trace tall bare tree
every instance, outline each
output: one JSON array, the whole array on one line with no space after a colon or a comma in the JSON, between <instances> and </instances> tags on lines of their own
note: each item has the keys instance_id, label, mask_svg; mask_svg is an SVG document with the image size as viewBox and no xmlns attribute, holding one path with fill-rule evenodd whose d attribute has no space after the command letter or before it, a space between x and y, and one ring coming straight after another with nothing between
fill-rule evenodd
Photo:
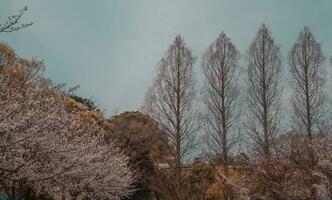
<instances>
[{"instance_id":1,"label":"tall bare tree","mask_svg":"<svg viewBox=\"0 0 332 200\"><path fill-rule=\"evenodd\" d=\"M238 138L234 131L234 125L239 117L239 112L237 102L239 95L239 90L237 86L236 73L238 66L239 53L231 41L231 39L223 33L221 33L214 43L212 43L203 56L202 70L205 76L205 84L203 88L203 98L206 108L206 118L207 126L206 130L209 148L213 151L214 156L217 156L222 162L224 168L223 173L219 175L224 179L227 179L230 160L230 152L232 148L236 143ZM226 184L222 188L225 199L233 199L232 191Z\"/></svg>"},{"instance_id":2,"label":"tall bare tree","mask_svg":"<svg viewBox=\"0 0 332 200\"><path fill-rule=\"evenodd\" d=\"M272 163L273 149L276 143L276 139L279 131L279 102L278 79L281 63L279 48L272 37L267 27L263 24L260 28L249 49L248 54L248 93L247 102L250 115L247 117L248 123L247 123L249 135L253 140L256 152L256 155L260 162L260 168L262 168L264 173L258 173L263 182L260 193L269 197L277 198L277 195L273 188L271 180L271 169Z\"/></svg>"},{"instance_id":3,"label":"tall bare tree","mask_svg":"<svg viewBox=\"0 0 332 200\"><path fill-rule=\"evenodd\" d=\"M321 67L325 59L321 49L320 45L315 39L309 28L305 27L303 31L301 31L298 39L290 51L289 60L293 77L293 96L292 101L293 105L295 122L301 133L306 133L310 139L315 128L317 129L323 113L322 112L323 104L325 96L324 94L325 84L325 75L326 71Z\"/></svg>"},{"instance_id":4,"label":"tall bare tree","mask_svg":"<svg viewBox=\"0 0 332 200\"><path fill-rule=\"evenodd\" d=\"M194 120L195 114L193 106L195 95L193 67L194 59L192 55L191 50L187 48L182 37L179 34L173 41L165 55L161 60L157 69L157 77L154 81L153 85L148 92L146 96L144 109L151 117L157 121L162 129L166 132L168 139L168 143L170 152L173 157L175 165L175 173L173 179L176 180L176 185L177 199L183 199L181 171L181 166L192 149L196 131Z\"/></svg>"},{"instance_id":5,"label":"tall bare tree","mask_svg":"<svg viewBox=\"0 0 332 200\"><path fill-rule=\"evenodd\" d=\"M307 154L300 156L305 159L301 162L301 168L306 169L311 180L308 181L308 186L310 190L309 199L317 199L317 192L315 188L315 176L311 173L317 165L317 160L314 155L314 151L312 143L312 139L314 132L318 132L319 124L322 118L324 102L325 76L324 77L325 71L322 67L325 58L322 52L320 44L315 39L310 29L306 27L300 33L298 38L291 50L289 56L289 63L291 67L292 77L293 75L292 81L293 93L292 102L294 114L294 121L299 132L307 137L304 141L305 143L303 147L306 148Z\"/></svg>"},{"instance_id":6,"label":"tall bare tree","mask_svg":"<svg viewBox=\"0 0 332 200\"><path fill-rule=\"evenodd\" d=\"M28 6L23 7L25 8L20 9L18 14L9 16L7 20L4 23L0 24L0 34L2 33L6 33L13 32L18 30L32 25L33 24L32 22L26 23L20 23L20 21L25 12L28 10Z\"/></svg>"}]
</instances>

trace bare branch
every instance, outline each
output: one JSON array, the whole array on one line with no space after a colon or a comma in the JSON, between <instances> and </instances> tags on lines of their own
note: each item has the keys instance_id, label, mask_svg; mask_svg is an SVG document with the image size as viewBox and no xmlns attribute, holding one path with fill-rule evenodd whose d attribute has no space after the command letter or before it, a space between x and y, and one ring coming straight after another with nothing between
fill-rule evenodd
<instances>
[{"instance_id":1,"label":"bare branch","mask_svg":"<svg viewBox=\"0 0 332 200\"><path fill-rule=\"evenodd\" d=\"M33 23L34 22L24 23L20 23L20 21L25 12L28 10L28 6L23 7L25 8L20 9L18 14L16 15L9 16L5 22L1 24L0 25L0 34L2 33L6 33L13 32L32 25Z\"/></svg>"}]
</instances>

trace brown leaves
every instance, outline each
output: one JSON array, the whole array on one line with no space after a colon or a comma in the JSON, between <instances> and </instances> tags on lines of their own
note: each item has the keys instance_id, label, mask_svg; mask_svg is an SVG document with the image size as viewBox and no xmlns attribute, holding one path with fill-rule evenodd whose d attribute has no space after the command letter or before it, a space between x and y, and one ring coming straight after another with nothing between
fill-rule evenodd
<instances>
[{"instance_id":1,"label":"brown leaves","mask_svg":"<svg viewBox=\"0 0 332 200\"><path fill-rule=\"evenodd\" d=\"M0 70L1 72L1 68L5 66L9 66L13 65L13 64L15 60L15 53L13 49L12 49L8 46L2 43L0 43Z\"/></svg>"}]
</instances>

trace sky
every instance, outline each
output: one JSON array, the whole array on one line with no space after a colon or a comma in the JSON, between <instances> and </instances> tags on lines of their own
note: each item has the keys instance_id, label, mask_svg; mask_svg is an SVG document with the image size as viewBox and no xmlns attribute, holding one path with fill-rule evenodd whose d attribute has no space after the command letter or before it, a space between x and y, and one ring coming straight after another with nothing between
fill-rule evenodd
<instances>
[{"instance_id":1,"label":"sky","mask_svg":"<svg viewBox=\"0 0 332 200\"><path fill-rule=\"evenodd\" d=\"M317 40L322 43L322 47L326 57L332 57L332 0L196 0L64 0L0 0L0 23L5 20L7 16L17 13L19 9L28 4L29 8L21 22L35 22L32 26L19 31L8 34L0 34L0 42L6 42L22 57L35 57L45 61L46 68L45 75L57 83L66 83L68 87L79 85L78 95L85 97L92 98L109 114L138 109L142 105L145 93L156 75L156 66L177 34L181 34L197 59L195 66L196 77L201 77L200 67L202 54L206 49L219 35L223 31L230 37L244 58L251 42L261 24L266 23L277 43L281 45L281 50L283 58L283 67L288 69L287 60L287 54L292 45L296 40L300 31L305 26L311 28Z\"/></svg>"}]
</instances>

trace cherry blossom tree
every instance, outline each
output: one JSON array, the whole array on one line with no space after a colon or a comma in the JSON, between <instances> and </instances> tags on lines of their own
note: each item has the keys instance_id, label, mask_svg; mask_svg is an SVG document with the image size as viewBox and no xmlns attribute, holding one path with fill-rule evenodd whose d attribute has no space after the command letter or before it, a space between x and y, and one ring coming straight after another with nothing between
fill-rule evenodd
<instances>
[{"instance_id":1,"label":"cherry blossom tree","mask_svg":"<svg viewBox=\"0 0 332 200\"><path fill-rule=\"evenodd\" d=\"M0 80L0 181L1 190L13 198L20 197L28 199L34 196L44 196L51 199L81 199L85 198L94 199L118 199L124 196L129 196L132 190L131 185L134 175L127 165L128 158L111 142L104 139L104 131L95 124L91 123L85 113L77 109L69 111L65 108L69 97L66 92L62 91L60 86L55 86L42 76L43 66L42 61L17 59L14 67L6 66L1 69Z\"/></svg>"},{"instance_id":2,"label":"cherry blossom tree","mask_svg":"<svg viewBox=\"0 0 332 200\"><path fill-rule=\"evenodd\" d=\"M287 198L307 198L311 195L312 187L316 191L316 198L321 199L332 199L332 138L329 133L323 132L313 135L311 144L313 149L312 156L306 153L307 149L303 147L303 142L305 142L307 138L301 134L296 132L289 132L284 137L284 147L283 158L279 159L280 161L289 163L287 165L288 170L283 169L282 173L287 174L287 181L285 178L286 185L284 193ZM308 170L304 167L299 167L299 163L303 163L304 158L307 161L311 159L311 156L315 157L316 166L310 171L310 177L308 174ZM308 188L308 183L313 186Z\"/></svg>"}]
</instances>

